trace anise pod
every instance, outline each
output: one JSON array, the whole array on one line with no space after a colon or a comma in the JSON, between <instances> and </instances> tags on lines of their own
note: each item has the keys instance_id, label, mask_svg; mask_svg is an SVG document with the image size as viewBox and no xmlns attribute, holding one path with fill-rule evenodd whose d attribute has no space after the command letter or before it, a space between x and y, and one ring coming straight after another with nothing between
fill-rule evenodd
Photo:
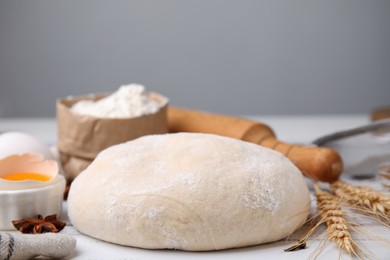
<instances>
[{"instance_id":1,"label":"anise pod","mask_svg":"<svg viewBox=\"0 0 390 260\"><path fill-rule=\"evenodd\" d=\"M26 218L12 221L12 222L16 229L20 231L22 233L37 234L41 233L52 232L56 233L60 231L64 228L66 224L57 220L57 215L53 214L55 215L50 215L44 218L40 215L39 215L35 218Z\"/></svg>"}]
</instances>

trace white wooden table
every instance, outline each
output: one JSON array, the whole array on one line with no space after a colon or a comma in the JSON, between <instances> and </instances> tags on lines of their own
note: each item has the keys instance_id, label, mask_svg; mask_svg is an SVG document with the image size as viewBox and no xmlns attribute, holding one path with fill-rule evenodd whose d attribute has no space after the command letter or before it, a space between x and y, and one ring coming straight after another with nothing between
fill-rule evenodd
<instances>
[{"instance_id":1,"label":"white wooden table","mask_svg":"<svg viewBox=\"0 0 390 260\"><path fill-rule=\"evenodd\" d=\"M188 252L165 250L146 250L116 245L97 240L79 233L68 221L66 203L64 203L62 219L69 224L62 232L74 236L78 242L76 250L68 259L200 259L260 259L308 259L324 237L320 235L324 231L324 227L309 241L307 249L288 253L283 250L293 244L306 229L307 225L285 240L258 246L212 252ZM320 116L249 116L247 117L265 123L272 127L280 140L296 143L309 143L319 137L336 131L358 126L369 122L369 115L322 115ZM53 146L56 142L56 132L55 119L0 119L0 132L9 131L21 131L31 134ZM361 234L356 236L360 243L364 244L379 259L390 259L390 245L384 246L377 242L371 237ZM357 219L369 231L390 240L390 230L374 221L370 221L366 219ZM337 248L330 242L317 259L338 259L339 255ZM372 186L377 189L382 189L381 185L374 179L366 180L356 180L348 176L341 176L352 184Z\"/></svg>"}]
</instances>

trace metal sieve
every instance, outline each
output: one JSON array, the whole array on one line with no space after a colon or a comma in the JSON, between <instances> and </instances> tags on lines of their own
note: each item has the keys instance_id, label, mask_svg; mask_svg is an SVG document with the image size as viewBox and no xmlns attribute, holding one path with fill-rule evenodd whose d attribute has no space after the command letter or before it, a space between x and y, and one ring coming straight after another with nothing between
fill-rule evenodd
<instances>
[{"instance_id":1,"label":"metal sieve","mask_svg":"<svg viewBox=\"0 0 390 260\"><path fill-rule=\"evenodd\" d=\"M344 162L344 172L352 175L356 177L372 177L376 175L378 165L386 162L390 162L390 119L383 119L372 123L355 128L333 133L317 139L313 143L317 145L332 148L339 152Z\"/></svg>"}]
</instances>

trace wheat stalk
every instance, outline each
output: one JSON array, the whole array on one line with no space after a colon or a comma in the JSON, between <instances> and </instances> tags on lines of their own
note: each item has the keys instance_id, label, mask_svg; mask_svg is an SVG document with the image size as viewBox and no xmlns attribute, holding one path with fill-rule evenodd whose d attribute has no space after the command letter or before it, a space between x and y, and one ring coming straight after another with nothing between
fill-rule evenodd
<instances>
[{"instance_id":1,"label":"wheat stalk","mask_svg":"<svg viewBox=\"0 0 390 260\"><path fill-rule=\"evenodd\" d=\"M317 200L317 206L318 214L321 218L321 222L325 222L327 225L327 233L328 239L334 242L338 247L340 251L344 250L350 255L354 255L359 257L359 246L355 243L349 230L351 226L349 222L346 218L346 213L342 209L339 200L335 196L328 192L321 190L316 183L314 186L315 193Z\"/></svg>"},{"instance_id":2,"label":"wheat stalk","mask_svg":"<svg viewBox=\"0 0 390 260\"><path fill-rule=\"evenodd\" d=\"M325 223L327 226L326 231L327 233L326 240L331 240L336 244L340 252L345 251L349 254L361 258L363 251L359 248L358 244L354 241L350 232L352 228L347 218L346 219L347 214L341 207L340 201L331 193L321 190L315 182L314 187L317 203L317 213L315 217L319 217L319 221L307 231L305 235L293 246L284 251L292 251L301 249L305 247L308 239L315 231L320 226ZM314 254L318 255L322 249L321 244Z\"/></svg>"},{"instance_id":3,"label":"wheat stalk","mask_svg":"<svg viewBox=\"0 0 390 260\"><path fill-rule=\"evenodd\" d=\"M388 221L390 220L390 197L380 192L374 190L368 187L362 186L352 186L340 180L338 180L331 185L332 192L343 201L351 206L354 206L379 218L383 218Z\"/></svg>"},{"instance_id":4,"label":"wheat stalk","mask_svg":"<svg viewBox=\"0 0 390 260\"><path fill-rule=\"evenodd\" d=\"M317 203L317 213L313 218L320 219L297 241L299 242L284 251L293 251L305 248L309 238L322 224L326 223L326 237L312 254L310 258L316 258L324 248L326 241L333 241L337 246L340 253L344 251L351 256L355 256L361 259L375 259L375 256L363 245L358 245L353 239L351 231L359 233L365 231L356 223L352 223L346 218L354 215L350 212L346 213L342 207L349 209L356 209L372 215L367 217L379 220L385 226L390 228L390 197L385 194L364 186L353 186L339 180L331 184L331 193L320 189L317 183L313 184ZM388 246L388 241L371 234L374 237L378 240L382 240Z\"/></svg>"}]
</instances>

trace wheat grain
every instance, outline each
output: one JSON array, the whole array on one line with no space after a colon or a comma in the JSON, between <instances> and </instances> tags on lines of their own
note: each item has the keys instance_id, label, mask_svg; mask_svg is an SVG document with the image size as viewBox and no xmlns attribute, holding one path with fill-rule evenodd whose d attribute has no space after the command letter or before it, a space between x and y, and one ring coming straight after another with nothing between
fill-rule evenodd
<instances>
[{"instance_id":1,"label":"wheat grain","mask_svg":"<svg viewBox=\"0 0 390 260\"><path fill-rule=\"evenodd\" d=\"M349 205L355 207L375 216L379 219L384 219L388 222L390 219L390 197L380 192L374 190L368 187L362 186L352 186L340 180L338 180L331 185L332 192L343 201Z\"/></svg>"},{"instance_id":2,"label":"wheat grain","mask_svg":"<svg viewBox=\"0 0 390 260\"><path fill-rule=\"evenodd\" d=\"M317 249L313 252L312 257L316 257L322 250L327 240L333 241L337 246L340 252L344 251L351 256L353 255L359 258L363 255L367 256L354 240L350 232L352 230L352 226L346 217L347 213L341 208L340 200L331 193L321 190L317 184L314 184L314 188L317 201L317 213L314 217L319 219L317 223L309 229L297 243L284 251L292 251L301 249L305 247L308 239L322 224L326 224L326 236L324 240Z\"/></svg>"},{"instance_id":3,"label":"wheat grain","mask_svg":"<svg viewBox=\"0 0 390 260\"><path fill-rule=\"evenodd\" d=\"M355 215L352 211L345 212L342 208L351 209L362 211L367 218L379 220L384 226L390 228L390 197L384 193L376 191L368 187L360 186L352 186L340 180L330 185L331 192L321 190L316 183L313 185L317 202L317 214L312 218L318 219L317 223L306 231L296 244L285 250L290 251L299 250L305 248L308 240L322 224L326 223L326 235L317 248L312 253L309 259L316 258L322 251L326 245L327 241L333 241L338 247L340 254L344 251L350 255L362 259L376 259L369 249L362 244L357 244L353 238L352 234L361 233L373 238L388 247L389 241L369 232L357 223L352 223L349 218Z\"/></svg>"},{"instance_id":4,"label":"wheat grain","mask_svg":"<svg viewBox=\"0 0 390 260\"><path fill-rule=\"evenodd\" d=\"M317 207L318 213L321 219L321 222L325 222L327 225L327 233L328 239L334 242L338 247L340 251L344 250L350 255L354 255L359 257L359 248L353 239L351 234L349 230L351 226L349 222L346 218L346 213L342 209L339 200L335 196L328 192L321 190L316 183L314 187L317 200Z\"/></svg>"}]
</instances>

